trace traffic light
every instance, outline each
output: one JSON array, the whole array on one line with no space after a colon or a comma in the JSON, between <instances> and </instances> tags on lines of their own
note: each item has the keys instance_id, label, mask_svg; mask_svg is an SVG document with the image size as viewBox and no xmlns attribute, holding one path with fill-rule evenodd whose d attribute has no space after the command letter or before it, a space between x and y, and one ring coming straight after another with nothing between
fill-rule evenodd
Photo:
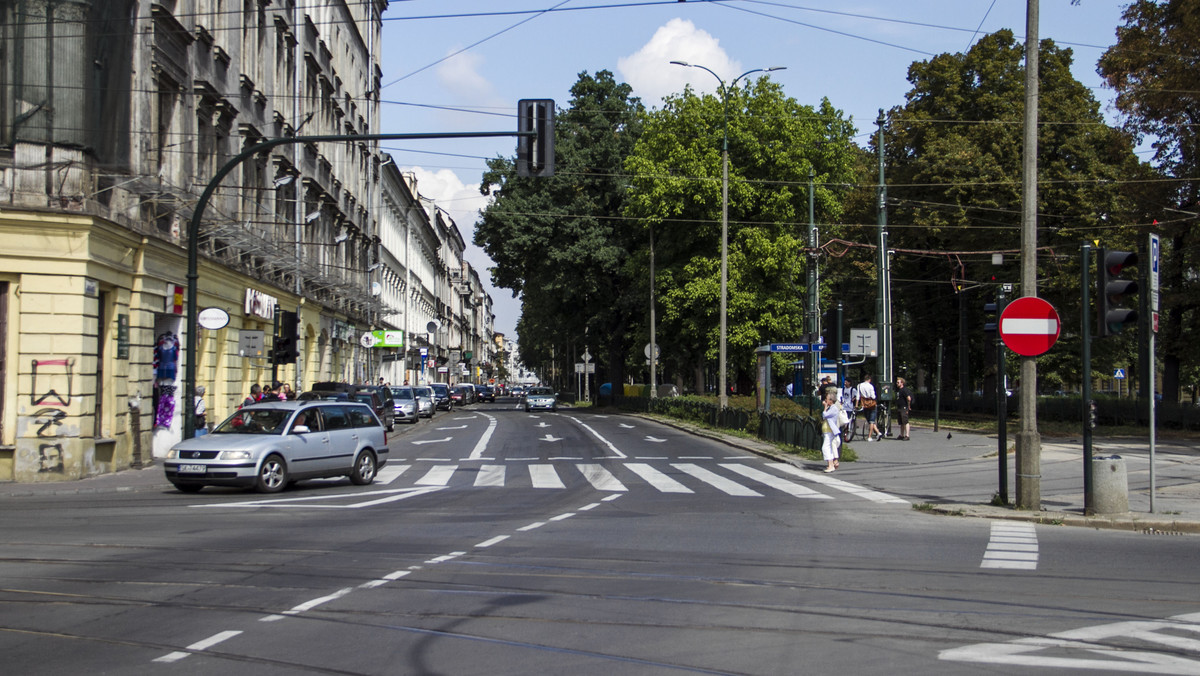
<instances>
[{"instance_id":1,"label":"traffic light","mask_svg":"<svg viewBox=\"0 0 1200 676\"><path fill-rule=\"evenodd\" d=\"M277 365L295 363L299 355L298 344L298 338L299 318L297 313L283 310L280 314L278 335L274 337L272 356L272 363Z\"/></svg>"},{"instance_id":2,"label":"traffic light","mask_svg":"<svg viewBox=\"0 0 1200 676\"><path fill-rule=\"evenodd\" d=\"M518 136L517 163L517 175L523 177L549 177L554 175L555 163L555 102L551 99L523 99L518 102L518 133L536 132L536 136Z\"/></svg>"},{"instance_id":3,"label":"traffic light","mask_svg":"<svg viewBox=\"0 0 1200 676\"><path fill-rule=\"evenodd\" d=\"M1135 277L1138 258L1137 252L1101 249L1097 252L1100 269L1098 276L1099 283L1098 306L1098 336L1103 337L1113 335L1120 332L1126 324L1137 324L1138 312L1125 305L1133 305L1132 298L1140 289Z\"/></svg>"},{"instance_id":4,"label":"traffic light","mask_svg":"<svg viewBox=\"0 0 1200 676\"><path fill-rule=\"evenodd\" d=\"M822 327L822 341L824 345L822 356L825 360L836 361L840 360L842 355L842 333L841 329L842 319L842 308L840 303L826 311Z\"/></svg>"}]
</instances>

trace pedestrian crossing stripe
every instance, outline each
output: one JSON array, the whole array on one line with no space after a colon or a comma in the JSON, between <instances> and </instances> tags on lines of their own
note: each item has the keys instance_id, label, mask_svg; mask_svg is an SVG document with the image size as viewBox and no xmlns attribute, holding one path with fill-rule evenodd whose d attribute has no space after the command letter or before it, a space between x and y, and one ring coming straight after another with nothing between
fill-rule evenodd
<instances>
[{"instance_id":1,"label":"pedestrian crossing stripe","mask_svg":"<svg viewBox=\"0 0 1200 676\"><path fill-rule=\"evenodd\" d=\"M801 479L827 489L878 503L911 504L904 499L783 463L770 463L754 466L741 462L720 462L716 467L729 475L686 462L668 463L678 474L674 476L649 463L633 462L604 465L574 460L567 462L532 462L522 466L486 463L474 467L451 463L430 466L390 463L378 472L375 484L388 485L407 475L415 476L412 483L420 487L448 487L460 476L472 476L471 483L474 487L526 487L539 490L566 489L572 475L579 477L598 491L613 493L628 492L628 479L613 473L624 469L654 489L663 494L694 494L701 486L714 489L732 497L764 497L760 490L764 487L802 499L830 499L834 496L794 480ZM683 481L696 481L691 487Z\"/></svg>"}]
</instances>

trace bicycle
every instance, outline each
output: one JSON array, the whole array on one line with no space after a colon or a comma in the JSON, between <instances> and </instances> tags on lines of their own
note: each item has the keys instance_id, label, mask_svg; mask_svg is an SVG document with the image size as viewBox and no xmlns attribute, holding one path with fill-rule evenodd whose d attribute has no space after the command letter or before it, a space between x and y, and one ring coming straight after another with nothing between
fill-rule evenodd
<instances>
[{"instance_id":1,"label":"bicycle","mask_svg":"<svg viewBox=\"0 0 1200 676\"><path fill-rule=\"evenodd\" d=\"M850 442L857 436L865 436L867 428L865 424L866 420L863 417L863 425L859 425L859 419L858 414L861 408L850 407L844 410L849 418L849 422L842 429L842 434L844 442Z\"/></svg>"}]
</instances>

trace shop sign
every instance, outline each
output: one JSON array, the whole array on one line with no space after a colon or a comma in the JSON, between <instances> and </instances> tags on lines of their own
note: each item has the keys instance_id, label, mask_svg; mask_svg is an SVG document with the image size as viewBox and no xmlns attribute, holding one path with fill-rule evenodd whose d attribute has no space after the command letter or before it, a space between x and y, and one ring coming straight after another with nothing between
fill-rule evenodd
<instances>
[{"instance_id":1,"label":"shop sign","mask_svg":"<svg viewBox=\"0 0 1200 676\"><path fill-rule=\"evenodd\" d=\"M262 292L251 288L247 288L245 294L244 309L245 315L258 317L265 320L273 320L278 299Z\"/></svg>"},{"instance_id":2,"label":"shop sign","mask_svg":"<svg viewBox=\"0 0 1200 676\"><path fill-rule=\"evenodd\" d=\"M347 341L353 340L354 330L354 326L348 323L340 321L335 321L333 333L334 340Z\"/></svg>"},{"instance_id":3,"label":"shop sign","mask_svg":"<svg viewBox=\"0 0 1200 676\"><path fill-rule=\"evenodd\" d=\"M126 314L118 314L116 318L117 322L117 338L116 359L129 359L129 316Z\"/></svg>"},{"instance_id":4,"label":"shop sign","mask_svg":"<svg viewBox=\"0 0 1200 676\"><path fill-rule=\"evenodd\" d=\"M229 314L225 310L215 307L209 307L200 311L198 315L198 322L201 327L210 330L218 330L227 326L230 320Z\"/></svg>"},{"instance_id":5,"label":"shop sign","mask_svg":"<svg viewBox=\"0 0 1200 676\"><path fill-rule=\"evenodd\" d=\"M164 310L166 314L182 315L184 307L184 286L175 284L168 284Z\"/></svg>"},{"instance_id":6,"label":"shop sign","mask_svg":"<svg viewBox=\"0 0 1200 676\"><path fill-rule=\"evenodd\" d=\"M374 337L373 347L394 348L399 348L404 347L404 332L400 330L374 330L371 335Z\"/></svg>"}]
</instances>

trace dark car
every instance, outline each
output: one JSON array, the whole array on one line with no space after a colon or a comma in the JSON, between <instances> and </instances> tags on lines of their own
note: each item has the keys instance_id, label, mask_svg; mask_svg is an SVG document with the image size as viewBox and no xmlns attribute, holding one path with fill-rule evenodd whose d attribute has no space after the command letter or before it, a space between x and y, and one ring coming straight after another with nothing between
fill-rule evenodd
<instances>
[{"instance_id":1,"label":"dark car","mask_svg":"<svg viewBox=\"0 0 1200 676\"><path fill-rule=\"evenodd\" d=\"M360 385L355 388L356 391L366 390L377 393L383 401L384 405L387 410L393 410L395 403L393 399L393 394L390 387L378 385ZM388 426L389 431L393 429L392 424L387 421L384 421Z\"/></svg>"},{"instance_id":2,"label":"dark car","mask_svg":"<svg viewBox=\"0 0 1200 676\"><path fill-rule=\"evenodd\" d=\"M393 405L385 404L382 395L378 392L364 387L358 389L344 390L314 390L300 394L297 398L302 401L311 400L327 400L360 402L369 406L388 431L393 431L395 416Z\"/></svg>"},{"instance_id":3,"label":"dark car","mask_svg":"<svg viewBox=\"0 0 1200 676\"><path fill-rule=\"evenodd\" d=\"M477 400L481 402L485 401L495 403L495 395L492 388L484 385L474 385Z\"/></svg>"},{"instance_id":4,"label":"dark car","mask_svg":"<svg viewBox=\"0 0 1200 676\"><path fill-rule=\"evenodd\" d=\"M429 385L433 391L435 398L435 406L437 409L451 411L454 403L450 393L450 385L443 383L433 383Z\"/></svg>"},{"instance_id":5,"label":"dark car","mask_svg":"<svg viewBox=\"0 0 1200 676\"><path fill-rule=\"evenodd\" d=\"M472 386L465 384L460 384L450 387L450 396L454 404L460 406L466 405L470 403L474 400L474 392Z\"/></svg>"}]
</instances>

